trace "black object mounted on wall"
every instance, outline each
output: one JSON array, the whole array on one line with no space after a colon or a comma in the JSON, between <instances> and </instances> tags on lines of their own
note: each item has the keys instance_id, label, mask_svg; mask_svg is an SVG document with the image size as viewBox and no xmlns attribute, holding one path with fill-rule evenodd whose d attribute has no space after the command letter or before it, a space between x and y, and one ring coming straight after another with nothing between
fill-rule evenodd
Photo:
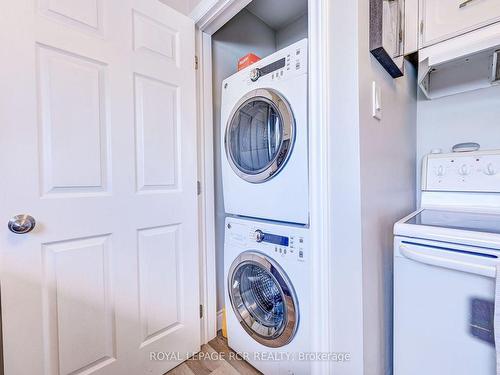
<instances>
[{"instance_id":1,"label":"black object mounted on wall","mask_svg":"<svg viewBox=\"0 0 500 375\"><path fill-rule=\"evenodd\" d=\"M394 79L403 76L403 67L404 59L403 55L404 47L404 0L370 0L370 52Z\"/></svg>"}]
</instances>

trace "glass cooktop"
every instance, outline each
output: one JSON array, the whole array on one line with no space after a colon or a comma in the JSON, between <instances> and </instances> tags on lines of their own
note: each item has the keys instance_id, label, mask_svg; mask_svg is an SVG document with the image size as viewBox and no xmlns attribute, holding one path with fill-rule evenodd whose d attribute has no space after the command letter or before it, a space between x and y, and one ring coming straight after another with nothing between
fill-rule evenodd
<instances>
[{"instance_id":1,"label":"glass cooktop","mask_svg":"<svg viewBox=\"0 0 500 375\"><path fill-rule=\"evenodd\" d=\"M500 234L500 215L498 214L446 211L425 209L408 220L406 224L420 225L471 231Z\"/></svg>"}]
</instances>

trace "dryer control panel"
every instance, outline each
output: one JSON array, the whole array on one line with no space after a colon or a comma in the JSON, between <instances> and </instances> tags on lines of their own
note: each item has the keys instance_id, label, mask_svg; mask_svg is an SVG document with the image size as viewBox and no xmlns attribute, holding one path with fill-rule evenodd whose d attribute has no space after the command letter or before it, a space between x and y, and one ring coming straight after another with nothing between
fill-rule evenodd
<instances>
[{"instance_id":1,"label":"dryer control panel","mask_svg":"<svg viewBox=\"0 0 500 375\"><path fill-rule=\"evenodd\" d=\"M423 163L422 180L422 191L474 192L495 193L500 193L500 150L491 150L487 151L478 151L443 154L430 154L426 156Z\"/></svg>"},{"instance_id":2,"label":"dryer control panel","mask_svg":"<svg viewBox=\"0 0 500 375\"><path fill-rule=\"evenodd\" d=\"M270 56L273 61L266 63L268 59L261 61L250 68L249 77L250 81L255 82L264 78L272 81L276 81L304 72L306 68L307 59L305 59L307 55L306 47L298 45L298 46L277 53ZM277 54L283 56L274 56Z\"/></svg>"},{"instance_id":3,"label":"dryer control panel","mask_svg":"<svg viewBox=\"0 0 500 375\"><path fill-rule=\"evenodd\" d=\"M302 75L308 73L308 39L304 39L272 54L236 73L222 82L225 89L236 82L243 82L250 87L261 87L268 86L275 83Z\"/></svg>"}]
</instances>

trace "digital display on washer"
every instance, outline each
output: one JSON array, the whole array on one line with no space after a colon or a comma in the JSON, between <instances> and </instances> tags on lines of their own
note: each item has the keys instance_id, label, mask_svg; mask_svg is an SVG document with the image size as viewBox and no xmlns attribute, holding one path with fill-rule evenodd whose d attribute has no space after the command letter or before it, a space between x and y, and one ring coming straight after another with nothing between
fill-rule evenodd
<instances>
[{"instance_id":1,"label":"digital display on washer","mask_svg":"<svg viewBox=\"0 0 500 375\"><path fill-rule=\"evenodd\" d=\"M268 233L264 233L264 237L263 242L271 243L277 245L284 246L288 246L289 244L289 239L288 237L276 235Z\"/></svg>"},{"instance_id":2,"label":"digital display on washer","mask_svg":"<svg viewBox=\"0 0 500 375\"><path fill-rule=\"evenodd\" d=\"M261 76L263 76L273 72L277 70L285 67L286 63L286 62L285 58L283 58L279 60L261 68L260 69Z\"/></svg>"}]
</instances>

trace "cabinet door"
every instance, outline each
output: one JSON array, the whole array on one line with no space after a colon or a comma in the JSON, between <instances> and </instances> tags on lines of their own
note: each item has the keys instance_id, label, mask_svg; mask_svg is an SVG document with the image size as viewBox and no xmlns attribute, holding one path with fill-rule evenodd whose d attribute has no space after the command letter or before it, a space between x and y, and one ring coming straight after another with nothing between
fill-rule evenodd
<instances>
[{"instance_id":1,"label":"cabinet door","mask_svg":"<svg viewBox=\"0 0 500 375\"><path fill-rule=\"evenodd\" d=\"M420 0L421 30L421 34L420 47L424 47L438 42L470 31L490 24L495 22L500 21L500 1L496 0Z\"/></svg>"}]
</instances>

